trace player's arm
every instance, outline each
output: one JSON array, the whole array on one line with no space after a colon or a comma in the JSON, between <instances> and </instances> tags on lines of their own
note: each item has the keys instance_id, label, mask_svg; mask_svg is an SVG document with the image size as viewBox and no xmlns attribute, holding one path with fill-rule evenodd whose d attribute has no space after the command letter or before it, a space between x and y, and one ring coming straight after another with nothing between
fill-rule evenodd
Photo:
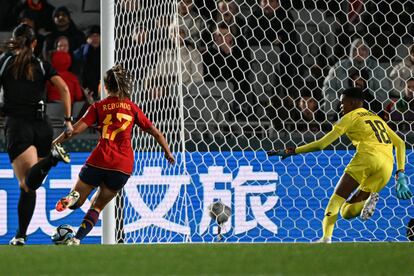
<instances>
[{"instance_id":1,"label":"player's arm","mask_svg":"<svg viewBox=\"0 0 414 276\"><path fill-rule=\"evenodd\" d=\"M73 130L71 136L67 135L67 132L65 131L62 132L58 137L54 139L53 144L57 144L62 143L81 133L87 129L88 127L88 125L81 119L73 125Z\"/></svg>"},{"instance_id":2,"label":"player's arm","mask_svg":"<svg viewBox=\"0 0 414 276\"><path fill-rule=\"evenodd\" d=\"M64 80L58 75L56 75L52 77L51 76L50 80L58 89L60 96L62 100L62 103L64 107L64 115L67 119L71 117L71 103L70 92L68 87ZM72 122L70 121L65 120L65 131L69 137L72 133L73 129Z\"/></svg>"},{"instance_id":3,"label":"player's arm","mask_svg":"<svg viewBox=\"0 0 414 276\"><path fill-rule=\"evenodd\" d=\"M95 104L89 106L88 110L87 110L82 118L77 121L73 128L72 136L76 136L84 131L90 126L97 122L97 109ZM60 143L61 143L70 139L71 137L66 132L62 132L53 142L53 144Z\"/></svg>"},{"instance_id":4,"label":"player's arm","mask_svg":"<svg viewBox=\"0 0 414 276\"><path fill-rule=\"evenodd\" d=\"M290 148L282 150L273 150L266 152L270 156L275 156L273 155L281 156L283 159L292 155L322 150L331 144L346 132L348 128L352 126L353 119L351 114L347 114L334 125L332 130L320 139L305 145L301 146L297 148Z\"/></svg>"},{"instance_id":5,"label":"player's arm","mask_svg":"<svg viewBox=\"0 0 414 276\"><path fill-rule=\"evenodd\" d=\"M404 171L405 169L406 150L405 143L394 131L387 127L387 131L392 143L395 148L396 153L397 165L397 170L400 171Z\"/></svg>"},{"instance_id":6,"label":"player's arm","mask_svg":"<svg viewBox=\"0 0 414 276\"><path fill-rule=\"evenodd\" d=\"M167 142L163 134L153 125L152 125L147 129L144 131L148 133L151 135L155 138L157 142L162 148L164 152L166 158L170 164L174 164L175 160L173 155L170 150Z\"/></svg>"},{"instance_id":7,"label":"player's arm","mask_svg":"<svg viewBox=\"0 0 414 276\"><path fill-rule=\"evenodd\" d=\"M391 140L391 141L395 148L396 153L397 165L397 169L395 177L396 183L396 191L398 199L408 199L412 197L412 193L409 188L408 183L408 178L405 174L405 168L406 150L405 143L394 131L387 127L387 132Z\"/></svg>"},{"instance_id":8,"label":"player's arm","mask_svg":"<svg viewBox=\"0 0 414 276\"><path fill-rule=\"evenodd\" d=\"M303 153L318 151L322 150L339 138L342 134L335 129L334 129L328 133L318 140L315 141L308 144L303 145L297 148L290 148L282 150L272 150L267 152L268 156L273 156L275 155L283 157L281 158L283 159L292 155Z\"/></svg>"},{"instance_id":9,"label":"player's arm","mask_svg":"<svg viewBox=\"0 0 414 276\"><path fill-rule=\"evenodd\" d=\"M338 139L342 134L337 131L335 128L328 133L320 139L316 141L310 143L299 147L295 149L295 153L297 154L323 150L324 149Z\"/></svg>"}]
</instances>

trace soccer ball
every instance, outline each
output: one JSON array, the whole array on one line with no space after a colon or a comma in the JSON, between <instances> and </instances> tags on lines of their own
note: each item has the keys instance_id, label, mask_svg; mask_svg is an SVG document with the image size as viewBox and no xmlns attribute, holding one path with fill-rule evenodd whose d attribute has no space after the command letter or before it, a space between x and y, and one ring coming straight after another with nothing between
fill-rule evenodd
<instances>
[{"instance_id":1,"label":"soccer ball","mask_svg":"<svg viewBox=\"0 0 414 276\"><path fill-rule=\"evenodd\" d=\"M66 244L69 240L75 236L75 232L71 226L67 224L63 224L59 226L58 226L54 232L51 237L52 242L53 242L57 245L59 245Z\"/></svg>"},{"instance_id":2,"label":"soccer ball","mask_svg":"<svg viewBox=\"0 0 414 276\"><path fill-rule=\"evenodd\" d=\"M221 201L217 201L213 203L208 207L210 217L214 219L220 225L228 221L228 220L231 215L231 208L227 206L223 203Z\"/></svg>"}]
</instances>

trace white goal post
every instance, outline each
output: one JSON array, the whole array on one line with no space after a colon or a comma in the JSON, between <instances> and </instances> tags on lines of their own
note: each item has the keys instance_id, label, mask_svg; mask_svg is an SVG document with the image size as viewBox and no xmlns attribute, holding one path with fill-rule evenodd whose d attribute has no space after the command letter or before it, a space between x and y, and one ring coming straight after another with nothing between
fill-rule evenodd
<instances>
[{"instance_id":1,"label":"white goal post","mask_svg":"<svg viewBox=\"0 0 414 276\"><path fill-rule=\"evenodd\" d=\"M388 118L388 122L407 143L407 175L414 175L413 132L414 118L414 101L405 97L406 86L413 75L402 74L404 60L408 60L414 27L406 19L412 9L410 1L366 1L352 13L349 7L334 6L324 1L242 0L212 1L184 0L101 0L102 73L114 63L122 63L134 77L133 100L165 135L177 159L177 165L168 165L156 141L138 129L134 129L135 171L115 202L105 208L102 243L141 243L208 242L217 241L218 224L209 216L209 205L218 200L231 208L232 215L222 228L223 242L310 242L320 237L324 210L336 185L355 149L347 139L341 138L326 150L282 160L266 157L265 150L297 146L321 137L327 132L338 117L338 91L353 85L365 86L370 93L369 108ZM393 180L382 190L375 215L368 221L337 219L333 241L406 241L407 222L413 217L412 200L400 201L395 196ZM380 9L384 3L394 8L385 12ZM398 109L404 100L406 110ZM390 38L384 38L382 33L388 33Z\"/></svg>"},{"instance_id":2,"label":"white goal post","mask_svg":"<svg viewBox=\"0 0 414 276\"><path fill-rule=\"evenodd\" d=\"M103 84L103 77L106 71L111 68L114 64L115 49L114 45L115 29L115 18L114 16L115 0L101 0L100 5L101 14L100 23L102 32L101 33L101 84ZM115 210L115 198L109 202L102 212L102 236L101 240L102 244L116 244L115 233L116 229ZM105 90L101 87L101 97L105 98Z\"/></svg>"}]
</instances>

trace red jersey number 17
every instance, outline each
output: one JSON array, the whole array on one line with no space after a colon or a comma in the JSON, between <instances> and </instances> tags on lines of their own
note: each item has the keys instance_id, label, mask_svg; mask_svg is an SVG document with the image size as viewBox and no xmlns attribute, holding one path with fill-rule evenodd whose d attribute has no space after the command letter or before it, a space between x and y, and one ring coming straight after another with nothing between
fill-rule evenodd
<instances>
[{"instance_id":1,"label":"red jersey number 17","mask_svg":"<svg viewBox=\"0 0 414 276\"><path fill-rule=\"evenodd\" d=\"M116 120L117 118L120 123L121 121L125 120L123 124L118 128L112 131L112 132L108 131L108 127L114 123L112 120L112 114L107 114L103 122L104 126L103 127L102 134L102 138L104 139L108 139L112 141L114 140L117 134L123 131L125 131L130 124L133 118L132 116L122 113L116 113Z\"/></svg>"}]
</instances>

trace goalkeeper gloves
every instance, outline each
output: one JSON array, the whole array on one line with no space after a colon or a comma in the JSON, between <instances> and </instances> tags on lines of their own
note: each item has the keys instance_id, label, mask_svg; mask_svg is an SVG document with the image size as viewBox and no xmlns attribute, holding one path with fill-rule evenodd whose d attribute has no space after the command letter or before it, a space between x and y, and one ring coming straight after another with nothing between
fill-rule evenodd
<instances>
[{"instance_id":1,"label":"goalkeeper gloves","mask_svg":"<svg viewBox=\"0 0 414 276\"><path fill-rule=\"evenodd\" d=\"M270 156L280 156L282 160L290 156L295 155L296 155L295 150L295 148L288 148L286 149L281 149L271 150L267 152L267 155Z\"/></svg>"},{"instance_id":2,"label":"goalkeeper gloves","mask_svg":"<svg viewBox=\"0 0 414 276\"><path fill-rule=\"evenodd\" d=\"M396 180L396 189L397 197L400 199L410 199L412 196L413 195L408 186L408 178L404 173L403 171L397 171L395 178Z\"/></svg>"}]
</instances>

